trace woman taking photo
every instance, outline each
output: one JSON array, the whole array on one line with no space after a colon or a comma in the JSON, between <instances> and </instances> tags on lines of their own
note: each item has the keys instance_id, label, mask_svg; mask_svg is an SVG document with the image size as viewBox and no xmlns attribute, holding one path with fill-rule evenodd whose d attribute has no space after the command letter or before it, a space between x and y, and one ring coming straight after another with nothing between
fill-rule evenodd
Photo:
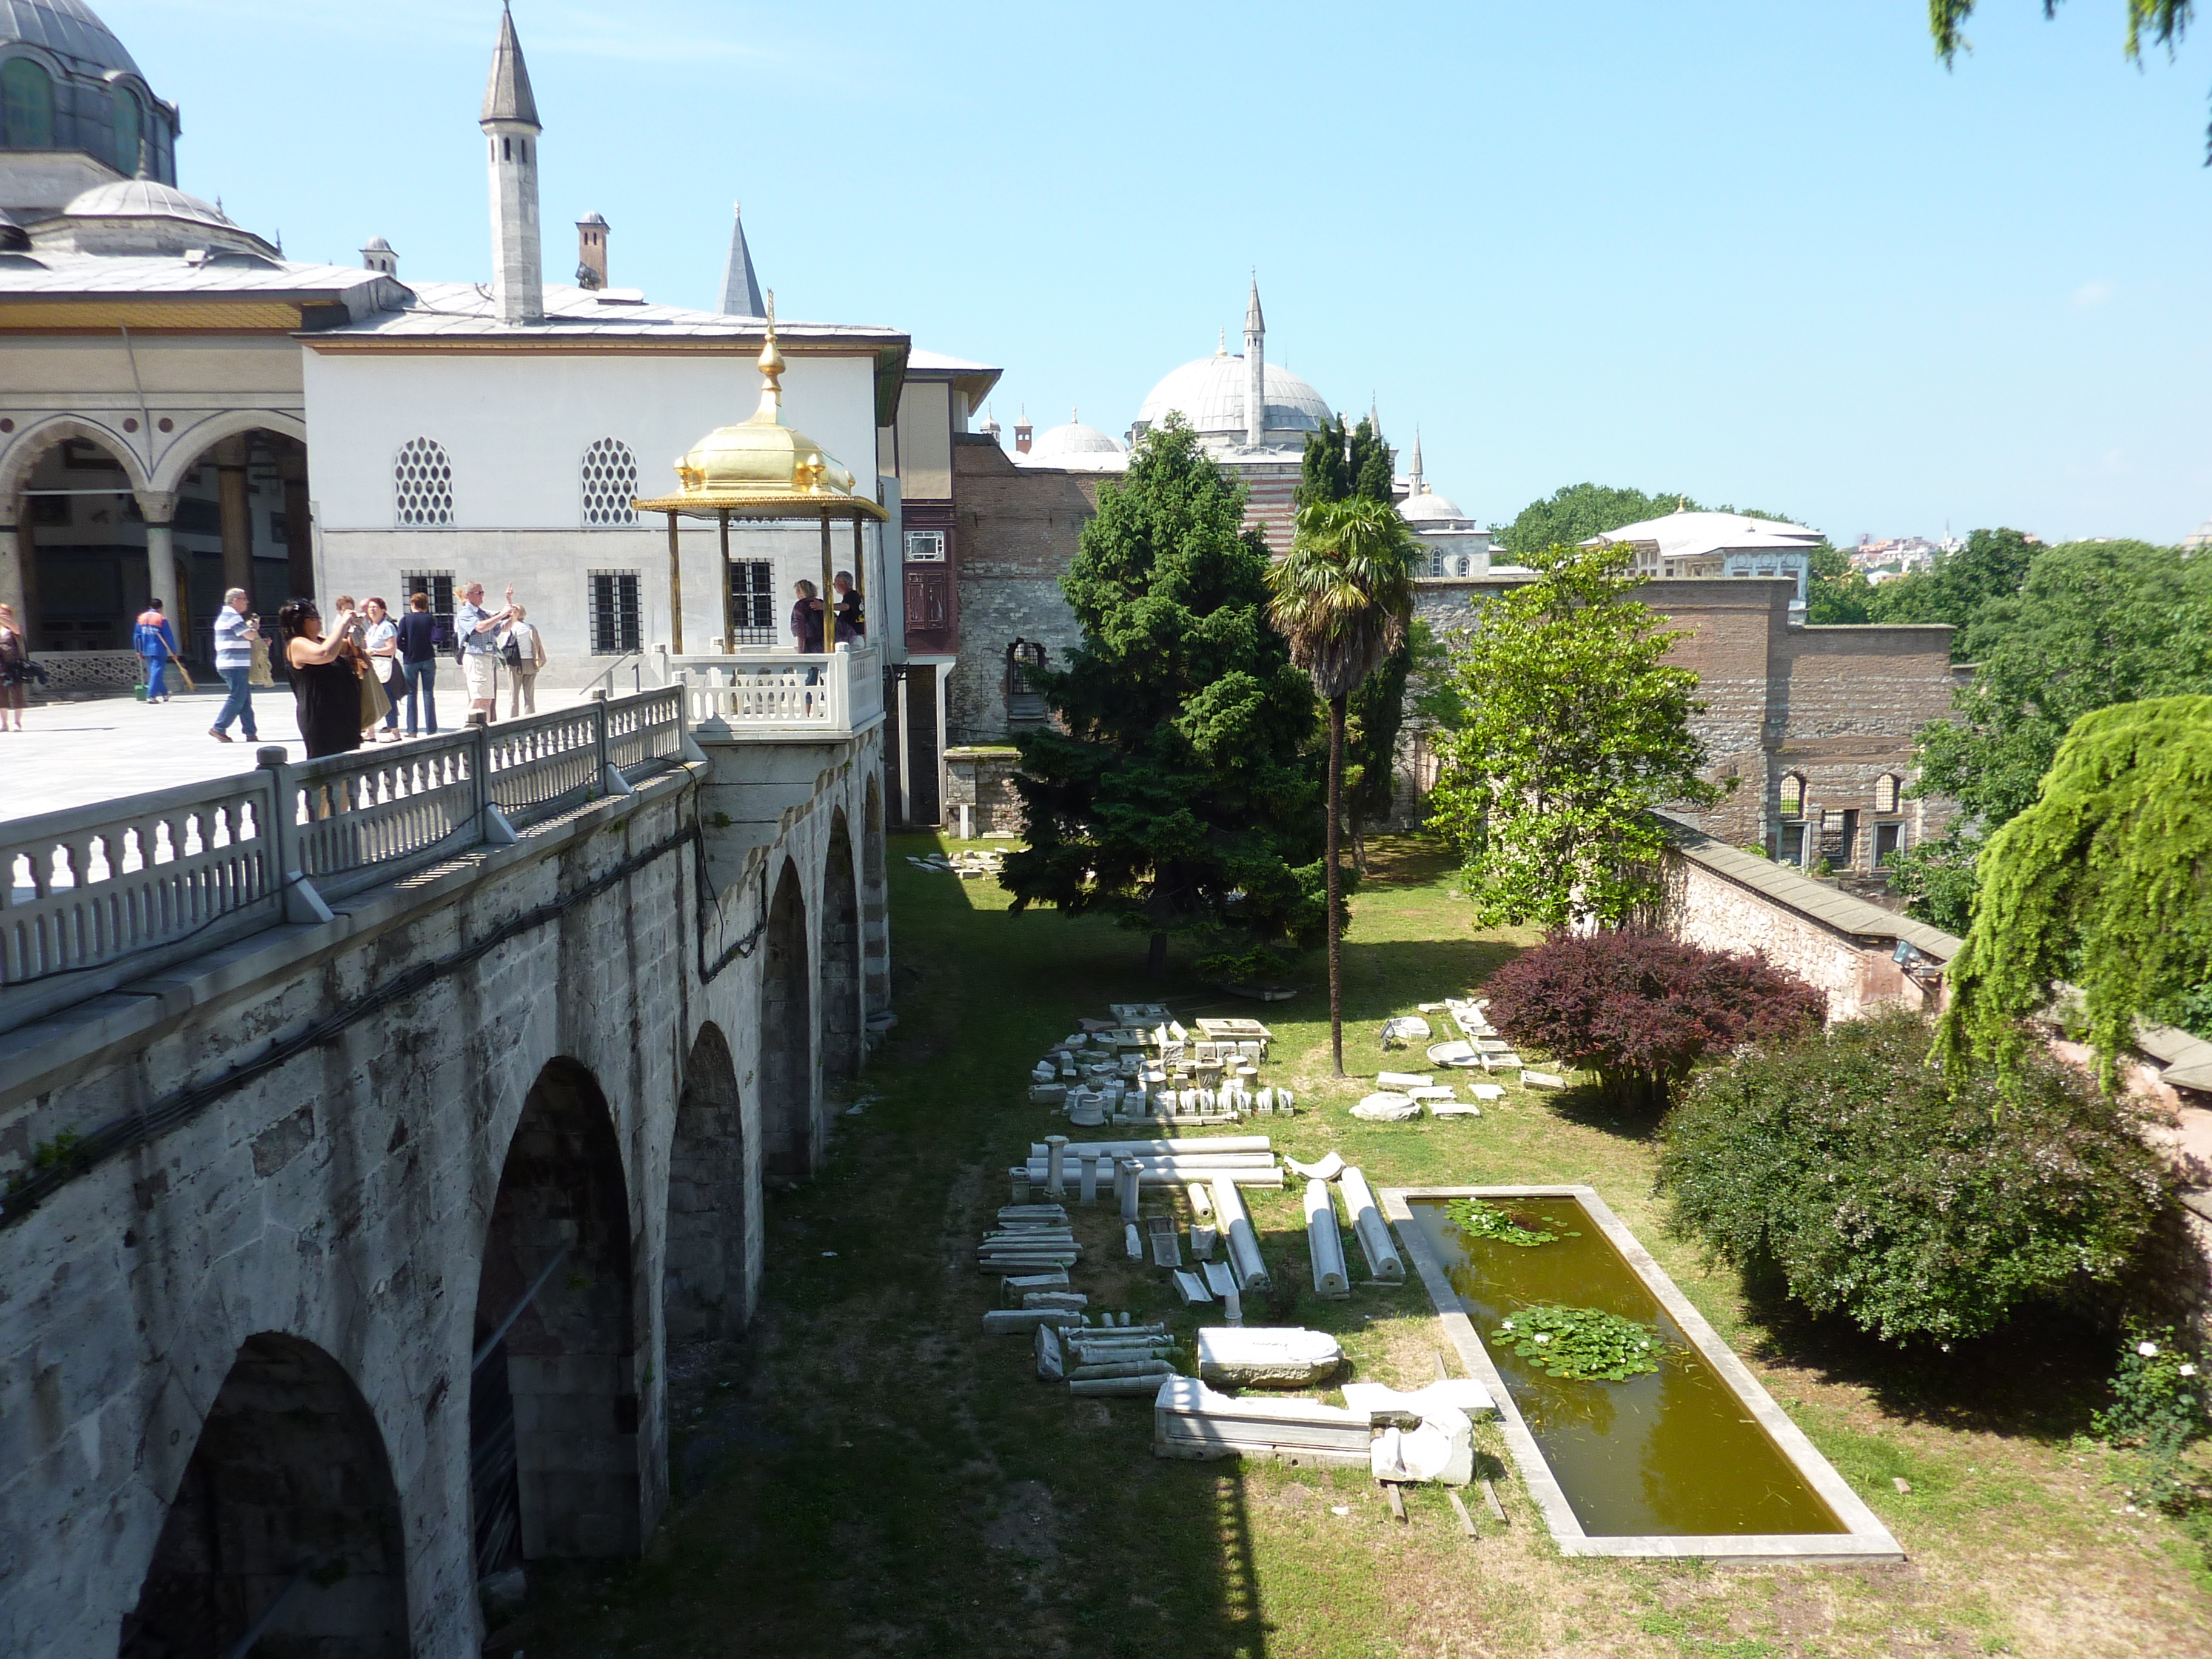
<instances>
[{"instance_id":1,"label":"woman taking photo","mask_svg":"<svg viewBox=\"0 0 2212 1659\"><path fill-rule=\"evenodd\" d=\"M347 653L355 617L351 611L341 611L331 630L325 635L319 614L312 599L294 599L280 608L277 621L295 696L297 720L308 759L357 750L361 742L361 691L356 659Z\"/></svg>"}]
</instances>

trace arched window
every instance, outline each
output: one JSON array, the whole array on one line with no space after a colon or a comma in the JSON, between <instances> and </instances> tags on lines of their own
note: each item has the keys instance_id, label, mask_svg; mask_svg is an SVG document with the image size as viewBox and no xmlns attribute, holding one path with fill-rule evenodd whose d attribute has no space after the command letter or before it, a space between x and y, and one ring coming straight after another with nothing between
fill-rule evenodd
<instances>
[{"instance_id":1,"label":"arched window","mask_svg":"<svg viewBox=\"0 0 2212 1659\"><path fill-rule=\"evenodd\" d=\"M1877 780L1875 790L1875 811L1879 813L1894 813L1899 810L1902 780L1895 775L1884 775Z\"/></svg>"},{"instance_id":2,"label":"arched window","mask_svg":"<svg viewBox=\"0 0 2212 1659\"><path fill-rule=\"evenodd\" d=\"M428 437L416 437L402 446L394 461L395 523L403 527L452 525L453 502L451 465L443 447Z\"/></svg>"},{"instance_id":3,"label":"arched window","mask_svg":"<svg viewBox=\"0 0 2212 1659\"><path fill-rule=\"evenodd\" d=\"M1441 578L1445 574L1444 558L1441 552L1432 552L1430 561L1429 575L1434 578Z\"/></svg>"},{"instance_id":4,"label":"arched window","mask_svg":"<svg viewBox=\"0 0 2212 1659\"><path fill-rule=\"evenodd\" d=\"M1468 577L1471 571L1471 559L1466 556L1460 556L1456 562L1456 574L1460 577Z\"/></svg>"},{"instance_id":5,"label":"arched window","mask_svg":"<svg viewBox=\"0 0 2212 1659\"><path fill-rule=\"evenodd\" d=\"M118 84L112 88L115 166L128 177L138 171L143 125L142 107L136 94L130 88Z\"/></svg>"},{"instance_id":6,"label":"arched window","mask_svg":"<svg viewBox=\"0 0 2212 1659\"><path fill-rule=\"evenodd\" d=\"M54 144L54 96L52 79L43 65L30 58L18 56L0 65L0 145L13 149L52 149Z\"/></svg>"},{"instance_id":7,"label":"arched window","mask_svg":"<svg viewBox=\"0 0 2212 1659\"><path fill-rule=\"evenodd\" d=\"M639 521L631 503L636 493L638 470L633 452L621 441L610 437L595 441L584 453L580 467L582 521L586 527L630 527Z\"/></svg>"},{"instance_id":8,"label":"arched window","mask_svg":"<svg viewBox=\"0 0 2212 1659\"><path fill-rule=\"evenodd\" d=\"M1779 815L1785 818L1796 818L1803 816L1805 781L1801 775L1792 773L1781 779L1779 789Z\"/></svg>"}]
</instances>

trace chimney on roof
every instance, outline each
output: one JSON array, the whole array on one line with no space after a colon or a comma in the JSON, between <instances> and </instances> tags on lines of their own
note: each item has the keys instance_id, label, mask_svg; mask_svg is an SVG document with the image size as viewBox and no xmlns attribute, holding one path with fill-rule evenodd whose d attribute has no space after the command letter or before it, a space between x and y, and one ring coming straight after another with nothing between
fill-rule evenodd
<instances>
[{"instance_id":1,"label":"chimney on roof","mask_svg":"<svg viewBox=\"0 0 2212 1659\"><path fill-rule=\"evenodd\" d=\"M361 250L364 268L398 278L398 255L384 238L375 235Z\"/></svg>"},{"instance_id":2,"label":"chimney on roof","mask_svg":"<svg viewBox=\"0 0 2212 1659\"><path fill-rule=\"evenodd\" d=\"M1030 453L1032 447L1033 429L1027 419L1024 405L1014 428L1016 453L1024 454Z\"/></svg>"},{"instance_id":3,"label":"chimney on roof","mask_svg":"<svg viewBox=\"0 0 2212 1659\"><path fill-rule=\"evenodd\" d=\"M579 238L579 261L576 275L577 286L586 290L605 289L609 283L607 237L611 228L602 216L595 212L577 222Z\"/></svg>"}]
</instances>

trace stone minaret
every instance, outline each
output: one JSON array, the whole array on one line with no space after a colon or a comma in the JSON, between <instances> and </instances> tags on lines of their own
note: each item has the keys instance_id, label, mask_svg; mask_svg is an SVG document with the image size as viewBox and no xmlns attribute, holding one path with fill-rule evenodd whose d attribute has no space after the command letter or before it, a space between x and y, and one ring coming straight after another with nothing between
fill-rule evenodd
<instances>
[{"instance_id":1,"label":"stone minaret","mask_svg":"<svg viewBox=\"0 0 2212 1659\"><path fill-rule=\"evenodd\" d=\"M1418 496L1425 493L1422 452L1419 432L1417 426L1416 437L1411 456L1408 496Z\"/></svg>"},{"instance_id":2,"label":"stone minaret","mask_svg":"<svg viewBox=\"0 0 2212 1659\"><path fill-rule=\"evenodd\" d=\"M495 309L501 322L520 325L541 321L544 311L537 146L540 128L526 68L510 14L505 9L480 118L488 143L495 264L493 290Z\"/></svg>"},{"instance_id":3,"label":"stone minaret","mask_svg":"<svg viewBox=\"0 0 2212 1659\"><path fill-rule=\"evenodd\" d=\"M1247 386L1245 404L1247 446L1257 447L1264 442L1265 393L1264 322L1255 276L1250 290L1244 332Z\"/></svg>"}]
</instances>

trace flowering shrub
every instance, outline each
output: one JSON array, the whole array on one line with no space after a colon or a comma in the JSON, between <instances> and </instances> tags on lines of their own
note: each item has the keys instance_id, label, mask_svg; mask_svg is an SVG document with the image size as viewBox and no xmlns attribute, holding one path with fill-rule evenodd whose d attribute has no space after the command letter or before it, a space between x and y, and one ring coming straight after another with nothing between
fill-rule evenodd
<instances>
[{"instance_id":1,"label":"flowering shrub","mask_svg":"<svg viewBox=\"0 0 2212 1659\"><path fill-rule=\"evenodd\" d=\"M1658 1182L1672 1195L1674 1226L1741 1267L1779 1272L1792 1297L1817 1313L1840 1313L1887 1341L1950 1340L1987 1334L2026 1304L2118 1280L2166 1201L2169 1176L2140 1134L2133 1108L2103 1097L2087 1075L2040 1055L2024 1060L2016 1100L2000 1112L1996 1073L1978 1072L1955 1085L1928 1060L1929 1027L1912 1013L1895 1012L1765 1046L1699 1075L1668 1121Z\"/></svg>"},{"instance_id":2,"label":"flowering shrub","mask_svg":"<svg viewBox=\"0 0 2212 1659\"><path fill-rule=\"evenodd\" d=\"M1620 930L1580 937L1558 933L1493 973L1486 983L1490 1019L1509 1039L1571 1066L1595 1069L1603 1091L1620 1105L1659 1109L1701 1060L1746 1041L1795 1033L1819 1025L1826 1001L1810 985L1755 956L1715 952L1644 930Z\"/></svg>"},{"instance_id":3,"label":"flowering shrub","mask_svg":"<svg viewBox=\"0 0 2212 1659\"><path fill-rule=\"evenodd\" d=\"M1625 1381L1630 1376L1657 1370L1663 1347L1658 1334L1646 1326L1610 1313L1588 1308L1548 1305L1522 1310L1501 1322L1491 1338L1553 1376L1574 1380Z\"/></svg>"},{"instance_id":4,"label":"flowering shrub","mask_svg":"<svg viewBox=\"0 0 2212 1659\"><path fill-rule=\"evenodd\" d=\"M2172 1327L2154 1328L2130 1321L2123 1346L2118 1368L2112 1380L2112 1403L2094 1419L2096 1434L2116 1445L2142 1447L2151 1465L2148 1497L2154 1504L2166 1505L2186 1495L2180 1460L2188 1445L2212 1432L2212 1407L2208 1407L2203 1357Z\"/></svg>"}]
</instances>

